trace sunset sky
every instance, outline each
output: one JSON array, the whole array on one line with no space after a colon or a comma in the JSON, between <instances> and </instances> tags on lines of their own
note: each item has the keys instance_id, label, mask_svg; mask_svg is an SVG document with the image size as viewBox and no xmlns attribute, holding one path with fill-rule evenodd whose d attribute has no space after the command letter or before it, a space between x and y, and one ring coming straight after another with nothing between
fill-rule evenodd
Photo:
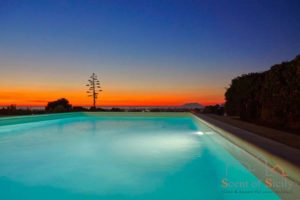
<instances>
[{"instance_id":1,"label":"sunset sky","mask_svg":"<svg viewBox=\"0 0 300 200\"><path fill-rule=\"evenodd\" d=\"M190 102L197 102L205 105L224 102L224 93L232 78L240 74L266 70L273 64L292 59L300 53L300 1L272 0L197 0L168 1L162 0L109 0L105 1L91 0L52 0L46 1L42 0L30 1L0 0L0 105L43 106L49 101L64 97L74 105L90 105L92 101L85 93L87 80L94 71L99 77L103 90L97 105L113 106L128 105L179 105Z\"/></svg>"}]
</instances>

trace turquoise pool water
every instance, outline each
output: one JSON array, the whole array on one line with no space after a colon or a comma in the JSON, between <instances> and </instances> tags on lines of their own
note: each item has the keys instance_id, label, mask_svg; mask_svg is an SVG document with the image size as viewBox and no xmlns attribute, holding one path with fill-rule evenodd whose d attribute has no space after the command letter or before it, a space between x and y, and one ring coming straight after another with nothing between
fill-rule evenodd
<instances>
[{"instance_id":1,"label":"turquoise pool water","mask_svg":"<svg viewBox=\"0 0 300 200\"><path fill-rule=\"evenodd\" d=\"M76 114L58 117L34 118L15 118L9 122L5 121L0 122L0 200L13 199L29 199L33 200L40 199L70 199L74 200L85 199L134 200L138 199L149 200L174 199L178 200L223 199L250 199L263 200L280 198L267 187L222 146L222 138L212 130L189 116L154 116L148 115L128 116L116 115L110 116L82 114Z\"/></svg>"}]
</instances>

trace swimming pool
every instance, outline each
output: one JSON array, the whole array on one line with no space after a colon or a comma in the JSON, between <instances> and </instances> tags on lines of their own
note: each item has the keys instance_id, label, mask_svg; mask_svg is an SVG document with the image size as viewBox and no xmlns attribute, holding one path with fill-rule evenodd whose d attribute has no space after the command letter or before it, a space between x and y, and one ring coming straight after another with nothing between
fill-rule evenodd
<instances>
[{"instance_id":1,"label":"swimming pool","mask_svg":"<svg viewBox=\"0 0 300 200\"><path fill-rule=\"evenodd\" d=\"M191 200L196 199L264 199L280 199L277 193L272 191L265 182L256 177L246 162L242 162L233 154L237 154L254 159L241 149L228 141L192 115L187 113L70 113L25 117L5 118L0 121L0 199L63 199L108 199L112 200L119 199L125 200L130 199L156 200L165 199Z\"/></svg>"}]
</instances>

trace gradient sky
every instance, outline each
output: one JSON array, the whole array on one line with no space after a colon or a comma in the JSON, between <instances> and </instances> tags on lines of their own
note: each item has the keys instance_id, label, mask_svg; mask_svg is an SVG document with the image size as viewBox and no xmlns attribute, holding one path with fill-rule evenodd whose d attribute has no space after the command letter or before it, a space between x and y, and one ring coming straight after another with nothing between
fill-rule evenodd
<instances>
[{"instance_id":1,"label":"gradient sky","mask_svg":"<svg viewBox=\"0 0 300 200\"><path fill-rule=\"evenodd\" d=\"M233 77L244 73L267 70L273 64L292 59L300 53L300 1L274 0L233 0L189 1L119 0L98 1L94 0L50 0L24 1L0 0L0 105L44 105L49 101L62 97L68 98L73 105L90 105L91 101L85 94L85 85L90 74L94 72L99 76L103 88L98 105L180 105L187 102L197 102L205 105L223 102L225 89Z\"/></svg>"}]
</instances>

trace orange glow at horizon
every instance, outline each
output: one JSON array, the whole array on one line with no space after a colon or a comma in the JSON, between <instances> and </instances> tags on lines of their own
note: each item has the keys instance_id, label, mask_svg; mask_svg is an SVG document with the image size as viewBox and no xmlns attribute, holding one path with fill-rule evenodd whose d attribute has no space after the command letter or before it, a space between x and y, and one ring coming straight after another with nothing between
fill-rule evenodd
<instances>
[{"instance_id":1,"label":"orange glow at horizon","mask_svg":"<svg viewBox=\"0 0 300 200\"><path fill-rule=\"evenodd\" d=\"M100 95L97 101L97 106L179 106L183 104L195 102L204 105L219 104L224 102L224 94L225 90L222 82L208 78L204 75L188 74L188 80L175 73L167 72L160 72L161 75L147 73L147 75L134 72L124 73L120 74L113 72L98 76L103 90ZM90 74L80 70L69 73L60 73L49 70L54 68L48 68L44 71L22 69L23 73L16 73L12 81L10 73L3 71L3 75L0 80L0 106L6 106L14 104L18 106L46 106L49 101L53 101L62 98L66 98L74 106L91 106L92 102L91 98L87 96L85 83L87 82L87 78Z\"/></svg>"},{"instance_id":2,"label":"orange glow at horizon","mask_svg":"<svg viewBox=\"0 0 300 200\"><path fill-rule=\"evenodd\" d=\"M224 103L224 99L222 95L212 95L206 92L206 93L203 92L200 94L193 92L186 92L182 93L178 92L159 91L155 92L129 91L106 91L101 93L97 102L97 106L179 106L186 103L196 102L203 105L208 105L220 103ZM68 99L70 103L74 106L91 106L92 99L86 95L84 90L78 90L70 91L66 92L62 90L51 90L40 92L42 91L31 89L25 89L5 90L1 89L0 98L0 106L7 106L13 104L19 106L45 106L49 101L53 101L60 98L64 98Z\"/></svg>"}]
</instances>

